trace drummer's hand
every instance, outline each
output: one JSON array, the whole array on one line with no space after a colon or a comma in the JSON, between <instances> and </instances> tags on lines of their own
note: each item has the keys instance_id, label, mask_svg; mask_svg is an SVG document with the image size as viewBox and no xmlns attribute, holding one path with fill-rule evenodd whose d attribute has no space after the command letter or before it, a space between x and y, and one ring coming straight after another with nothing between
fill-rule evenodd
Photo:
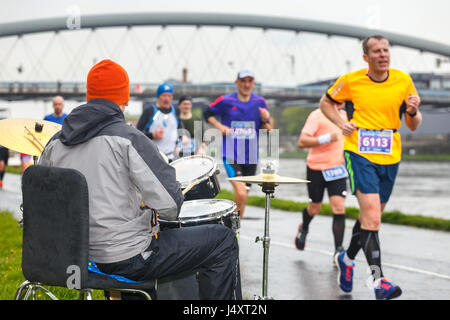
<instances>
[{"instance_id":1,"label":"drummer's hand","mask_svg":"<svg viewBox=\"0 0 450 320\"><path fill-rule=\"evenodd\" d=\"M268 122L269 118L270 120L270 115L268 110L264 108L260 107L259 108L260 117L263 123L264 122Z\"/></svg>"},{"instance_id":2,"label":"drummer's hand","mask_svg":"<svg viewBox=\"0 0 450 320\"><path fill-rule=\"evenodd\" d=\"M152 133L153 139L154 139L158 140L163 138L164 133L164 129L165 128L161 127L157 129Z\"/></svg>"},{"instance_id":3,"label":"drummer's hand","mask_svg":"<svg viewBox=\"0 0 450 320\"><path fill-rule=\"evenodd\" d=\"M342 127L342 131L344 136L351 136L356 129L357 131L357 127L355 123L353 122L346 122Z\"/></svg>"}]
</instances>

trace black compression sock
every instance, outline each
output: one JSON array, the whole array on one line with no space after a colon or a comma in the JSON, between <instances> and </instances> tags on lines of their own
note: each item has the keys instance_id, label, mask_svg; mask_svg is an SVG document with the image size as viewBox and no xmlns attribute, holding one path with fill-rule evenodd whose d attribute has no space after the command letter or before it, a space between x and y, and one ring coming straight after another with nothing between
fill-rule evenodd
<instances>
[{"instance_id":1,"label":"black compression sock","mask_svg":"<svg viewBox=\"0 0 450 320\"><path fill-rule=\"evenodd\" d=\"M303 213L303 223L302 227L304 231L308 231L309 227L309 225L314 216L310 216L308 213L307 208L304 208Z\"/></svg>"},{"instance_id":2,"label":"black compression sock","mask_svg":"<svg viewBox=\"0 0 450 320\"><path fill-rule=\"evenodd\" d=\"M345 226L345 214L334 214L333 217L332 229L334 238L335 248L336 249L342 246L344 236Z\"/></svg>"},{"instance_id":3,"label":"black compression sock","mask_svg":"<svg viewBox=\"0 0 450 320\"><path fill-rule=\"evenodd\" d=\"M352 231L352 236L350 244L348 249L347 250L347 256L352 260L354 260L357 254L361 248L361 243L360 239L361 227L359 219L356 221Z\"/></svg>"},{"instance_id":4,"label":"black compression sock","mask_svg":"<svg viewBox=\"0 0 450 320\"><path fill-rule=\"evenodd\" d=\"M372 271L372 274L375 280L378 278L383 277L383 273L381 267L381 259L380 246L378 234L378 231L373 231L361 229L361 245L365 254L368 264Z\"/></svg>"}]
</instances>

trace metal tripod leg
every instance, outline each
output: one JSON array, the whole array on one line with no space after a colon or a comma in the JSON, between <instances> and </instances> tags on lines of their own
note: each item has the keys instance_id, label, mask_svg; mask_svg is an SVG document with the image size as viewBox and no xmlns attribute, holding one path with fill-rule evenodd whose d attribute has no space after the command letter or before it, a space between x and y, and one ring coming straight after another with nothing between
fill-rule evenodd
<instances>
[{"instance_id":1,"label":"metal tripod leg","mask_svg":"<svg viewBox=\"0 0 450 320\"><path fill-rule=\"evenodd\" d=\"M273 298L267 296L268 288L268 270L269 254L270 238L269 233L270 211L270 198L274 192L275 185L271 184L265 185L264 183L262 187L264 193L266 194L265 211L265 221L264 236L262 239L258 237L256 241L263 241L263 248L264 252L263 259L263 271L262 292L262 296L257 299L265 300Z\"/></svg>"}]
</instances>

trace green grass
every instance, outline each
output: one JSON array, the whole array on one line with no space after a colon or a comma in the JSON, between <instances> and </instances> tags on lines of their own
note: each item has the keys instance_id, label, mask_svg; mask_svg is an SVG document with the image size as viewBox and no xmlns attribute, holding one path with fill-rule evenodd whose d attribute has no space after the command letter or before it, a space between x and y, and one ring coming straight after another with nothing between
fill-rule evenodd
<instances>
[{"instance_id":1,"label":"green grass","mask_svg":"<svg viewBox=\"0 0 450 320\"><path fill-rule=\"evenodd\" d=\"M23 275L21 266L22 258L22 233L23 229L18 227L18 222L9 211L0 211L0 296L0 300L11 300L13 299L17 289L25 279ZM71 300L78 299L78 291L76 290L58 287L44 286L48 289L61 300ZM98 300L104 300L103 291L97 290L93 290L93 299ZM37 298L41 300L47 300L48 298L38 290Z\"/></svg>"},{"instance_id":2,"label":"green grass","mask_svg":"<svg viewBox=\"0 0 450 320\"><path fill-rule=\"evenodd\" d=\"M440 218L428 217L417 215L410 215L402 213L398 211L392 211L388 212L383 212L382 218L382 222L392 224L409 226L434 230L445 231L450 232L450 220ZM307 205L307 203L274 198L271 201L271 208L287 211L300 213ZM265 208L265 197L259 196L248 196L247 205ZM352 219L357 219L359 216L359 209L352 207L346 207L346 217ZM215 198L233 200L233 193L228 190L221 190ZM331 216L332 214L329 204L323 203L320 214L327 216Z\"/></svg>"},{"instance_id":3,"label":"green grass","mask_svg":"<svg viewBox=\"0 0 450 320\"><path fill-rule=\"evenodd\" d=\"M0 229L1 231L0 235L1 239L0 244L0 300L8 300L13 299L16 290L21 283L25 280L22 274L21 266L22 246L22 230L18 228L17 220L14 219L11 214L4 212L0 212Z\"/></svg>"},{"instance_id":4,"label":"green grass","mask_svg":"<svg viewBox=\"0 0 450 320\"><path fill-rule=\"evenodd\" d=\"M16 166L6 166L6 170L4 170L8 173L16 174L20 174L20 167Z\"/></svg>"}]
</instances>

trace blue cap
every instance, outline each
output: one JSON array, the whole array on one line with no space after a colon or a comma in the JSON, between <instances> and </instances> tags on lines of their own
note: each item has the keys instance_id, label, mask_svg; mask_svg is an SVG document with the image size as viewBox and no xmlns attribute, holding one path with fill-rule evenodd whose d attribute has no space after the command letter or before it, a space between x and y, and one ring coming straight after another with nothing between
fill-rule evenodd
<instances>
[{"instance_id":1,"label":"blue cap","mask_svg":"<svg viewBox=\"0 0 450 320\"><path fill-rule=\"evenodd\" d=\"M164 84L159 85L157 90L156 93L156 97L158 98L162 93L166 93L167 92L173 94L173 88L171 84L167 83L162 83Z\"/></svg>"}]
</instances>

